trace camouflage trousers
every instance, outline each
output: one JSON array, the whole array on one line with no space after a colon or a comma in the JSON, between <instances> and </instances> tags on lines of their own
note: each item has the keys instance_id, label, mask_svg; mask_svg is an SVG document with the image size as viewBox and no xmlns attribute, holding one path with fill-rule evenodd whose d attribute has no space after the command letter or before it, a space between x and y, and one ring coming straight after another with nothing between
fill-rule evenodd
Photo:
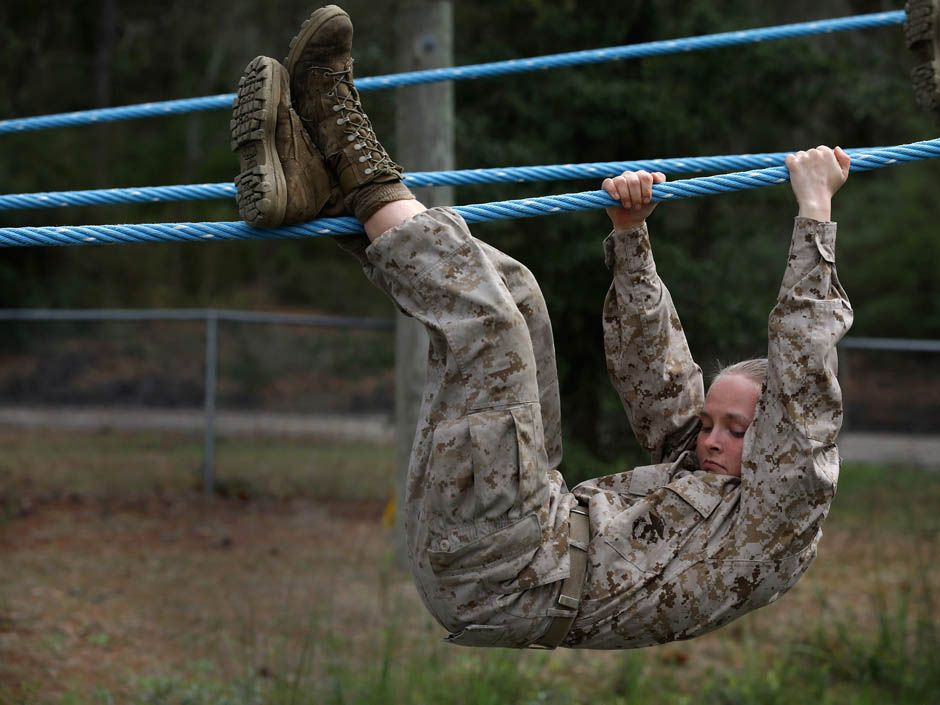
<instances>
[{"instance_id":1,"label":"camouflage trousers","mask_svg":"<svg viewBox=\"0 0 940 705\"><path fill-rule=\"evenodd\" d=\"M560 407L551 324L541 292L532 274L512 258L471 236L463 219L451 210L438 208L427 211L387 232L358 254L370 279L391 297L401 311L423 323L430 335L426 386L410 463L403 510L410 563L420 595L430 612L450 633L450 642L478 646L527 646L541 637L558 611L555 603L570 566L567 539L570 508L576 504L557 469L561 459Z\"/></svg>"},{"instance_id":2,"label":"camouflage trousers","mask_svg":"<svg viewBox=\"0 0 940 705\"><path fill-rule=\"evenodd\" d=\"M762 480L745 486L737 478L699 470L693 450L684 447L670 461L586 481L569 492L557 469L561 456L558 388L550 321L538 284L522 265L471 236L463 220L449 209L433 209L408 220L370 244L363 238L339 242L359 257L368 276L407 314L422 322L430 333L427 383L411 459L403 511L410 561L420 596L456 644L521 647L539 642L556 617L577 617L561 645L577 648L633 648L697 636L775 600L798 579L814 557L837 474L838 456L835 446L803 435L802 426L786 421L790 402L763 393L745 447L745 469ZM839 299L824 299L812 317L783 297L774 311L798 310L796 323L771 318L770 331L829 354L851 318L843 292ZM577 615L557 605L563 581L570 572L568 516L580 500L591 516L586 576ZM809 292L840 291L823 242L796 229L793 248L806 250L789 260L790 291L802 266ZM667 296L655 319L642 325L675 328L673 308ZM657 336L646 342L624 338L643 355L666 354ZM830 364L820 362L819 387L835 377ZM658 367L638 359L636 374L659 374ZM836 384L829 404L836 419L842 414ZM619 317L604 320L605 335L616 334ZM694 366L683 340L679 358ZM824 359L814 351L804 359Z\"/></svg>"}]
</instances>

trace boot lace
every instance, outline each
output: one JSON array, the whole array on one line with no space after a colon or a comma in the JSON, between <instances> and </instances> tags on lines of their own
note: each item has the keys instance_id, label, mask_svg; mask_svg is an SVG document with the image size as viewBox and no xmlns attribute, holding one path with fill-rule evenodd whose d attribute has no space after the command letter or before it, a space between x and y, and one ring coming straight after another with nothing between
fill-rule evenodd
<instances>
[{"instance_id":1,"label":"boot lace","mask_svg":"<svg viewBox=\"0 0 940 705\"><path fill-rule=\"evenodd\" d=\"M401 168L393 162L378 140L370 121L363 111L352 77L352 62L343 69L336 71L325 70L323 74L334 82L327 95L338 100L332 109L337 113L336 124L342 126L347 142L353 142L353 149L362 153L358 156L358 163L368 163L363 172L367 174L392 171L400 173Z\"/></svg>"}]
</instances>

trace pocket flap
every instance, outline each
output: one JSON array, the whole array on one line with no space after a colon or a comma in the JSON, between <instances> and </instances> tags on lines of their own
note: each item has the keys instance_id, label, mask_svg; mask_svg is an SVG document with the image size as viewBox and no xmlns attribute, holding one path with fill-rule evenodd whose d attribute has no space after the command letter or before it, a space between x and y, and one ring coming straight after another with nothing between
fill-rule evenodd
<instances>
[{"instance_id":1,"label":"pocket flap","mask_svg":"<svg viewBox=\"0 0 940 705\"><path fill-rule=\"evenodd\" d=\"M468 542L461 542L446 539L440 542L438 550L428 550L428 555L431 566L438 576L476 569L481 571L481 577L489 577L493 580L492 572L508 573L509 577L514 577L524 565L516 566L511 559L527 556L526 561L531 560L531 555L541 543L541 529L537 515L531 514L506 526Z\"/></svg>"},{"instance_id":2,"label":"pocket flap","mask_svg":"<svg viewBox=\"0 0 940 705\"><path fill-rule=\"evenodd\" d=\"M722 497L719 489L697 477L690 474L673 481L665 486L678 495L696 510L703 518L707 518L721 502Z\"/></svg>"},{"instance_id":3,"label":"pocket flap","mask_svg":"<svg viewBox=\"0 0 940 705\"><path fill-rule=\"evenodd\" d=\"M644 496L669 483L671 464L658 464L656 465L641 466L631 470L628 492L635 495Z\"/></svg>"}]
</instances>

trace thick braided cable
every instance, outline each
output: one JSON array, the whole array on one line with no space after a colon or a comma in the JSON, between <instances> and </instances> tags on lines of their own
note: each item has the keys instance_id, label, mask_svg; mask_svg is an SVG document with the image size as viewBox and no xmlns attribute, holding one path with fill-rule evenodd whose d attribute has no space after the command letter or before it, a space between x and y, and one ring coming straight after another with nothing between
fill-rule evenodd
<instances>
[{"instance_id":1,"label":"thick braided cable","mask_svg":"<svg viewBox=\"0 0 940 705\"><path fill-rule=\"evenodd\" d=\"M157 203L228 198L233 199L237 190L233 183L210 183L152 187L120 188L0 195L0 210L56 208L70 206L104 205L138 203Z\"/></svg>"},{"instance_id":2,"label":"thick braided cable","mask_svg":"<svg viewBox=\"0 0 940 705\"><path fill-rule=\"evenodd\" d=\"M415 172L405 174L404 181L410 188L427 187L585 179L595 179L635 170L662 171L669 174L683 174L733 171L760 168L783 164L787 152L726 156L694 157L556 165L478 169L432 172ZM121 188L0 195L0 210L53 208L73 206L168 202L233 198L236 190L232 183L217 183L150 187ZM849 149L850 154L859 151Z\"/></svg>"},{"instance_id":3,"label":"thick braided cable","mask_svg":"<svg viewBox=\"0 0 940 705\"><path fill-rule=\"evenodd\" d=\"M364 91L438 82L464 80L619 60L633 59L821 34L889 26L904 23L904 11L886 12L706 35L536 57L362 78L355 81L359 90ZM32 117L0 120L0 134L4 134L169 115L216 109L231 109L235 93L219 95Z\"/></svg>"},{"instance_id":4,"label":"thick braided cable","mask_svg":"<svg viewBox=\"0 0 940 705\"><path fill-rule=\"evenodd\" d=\"M354 218L319 219L294 226L271 229L255 229L242 222L167 223L131 225L0 228L0 246L111 244L122 244L134 242L187 241L207 239L230 240L318 237L362 232L361 226ZM461 206L455 208L469 223L605 208L615 203L604 191L589 191L580 193ZM763 169L663 183L653 186L653 200L657 202L717 194L780 184L789 180L787 167L771 167ZM940 157L940 138L932 140L856 153L852 160L852 171L865 171L907 162Z\"/></svg>"}]
</instances>

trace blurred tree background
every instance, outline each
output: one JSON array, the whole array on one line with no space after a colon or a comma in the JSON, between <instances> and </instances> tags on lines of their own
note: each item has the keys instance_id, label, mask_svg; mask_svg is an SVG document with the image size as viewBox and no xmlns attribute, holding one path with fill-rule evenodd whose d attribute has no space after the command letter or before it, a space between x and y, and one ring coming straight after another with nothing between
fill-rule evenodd
<instances>
[{"instance_id":1,"label":"blurred tree background","mask_svg":"<svg viewBox=\"0 0 940 705\"><path fill-rule=\"evenodd\" d=\"M937 137L937 123L914 108L902 28L897 27L457 83L457 166L463 168L792 150L824 143L849 147L889 145ZM12 0L0 8L0 61L8 83L0 98L0 117L15 117L231 92L246 62L261 53L280 58L311 4L299 0L167 2L157 4L127 0ZM213 306L390 316L393 307L363 280L352 260L324 240L0 250L0 293L4 307L138 307ZM783 269L795 207L787 187L672 203L659 209L650 222L659 270L669 284L697 359L708 369L716 361L762 354L767 316ZM455 64L465 64L896 9L899 3L870 0L792 0L786 3L692 0L625 0L615 3L578 3L573 0L514 0L497 3L455 2ZM940 338L940 213L935 195L940 163L922 162L854 177L837 199L834 217L841 223L840 274L857 310L855 335ZM594 213L477 225L474 233L527 263L540 280L552 314L559 357L569 455L584 473L594 463L629 453L627 425L605 380L599 312L608 282L600 245L609 228L605 215ZM238 162L228 149L228 113L220 111L0 137L2 193L224 181L232 179ZM0 212L0 226L236 219L234 202L207 202ZM362 76L391 73L395 38L388 31L395 2L346 1L356 26L356 74ZM457 190L458 204L596 188L596 182L463 187ZM363 102L394 157L392 92L369 92Z\"/></svg>"}]
</instances>

